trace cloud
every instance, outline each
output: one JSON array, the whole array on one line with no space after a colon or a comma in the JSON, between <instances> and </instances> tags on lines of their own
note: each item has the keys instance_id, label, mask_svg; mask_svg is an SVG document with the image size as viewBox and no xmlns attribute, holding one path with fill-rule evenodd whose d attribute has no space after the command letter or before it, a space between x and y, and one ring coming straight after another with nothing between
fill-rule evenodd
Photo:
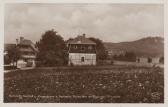
<instances>
[{"instance_id":1,"label":"cloud","mask_svg":"<svg viewBox=\"0 0 168 107\"><path fill-rule=\"evenodd\" d=\"M24 38L30 39L34 42L39 40L44 32L51 29L55 29L64 39L68 39L70 37L74 37L80 34L85 33L89 36L93 36L101 39L104 41L113 42L130 41L138 39L149 36L163 36L163 28L164 24L163 19L163 5L159 4L88 4L31 4L6 4L5 9L5 43L15 42L15 39L21 36L26 37Z\"/></svg>"}]
</instances>

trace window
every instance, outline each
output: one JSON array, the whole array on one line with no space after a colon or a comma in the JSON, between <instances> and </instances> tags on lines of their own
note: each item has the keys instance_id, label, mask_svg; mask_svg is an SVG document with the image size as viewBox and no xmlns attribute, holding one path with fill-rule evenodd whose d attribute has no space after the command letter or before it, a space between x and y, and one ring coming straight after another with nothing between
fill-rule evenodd
<instances>
[{"instance_id":1,"label":"window","mask_svg":"<svg viewBox=\"0 0 168 107\"><path fill-rule=\"evenodd\" d=\"M75 47L76 50L78 48L76 44Z\"/></svg>"},{"instance_id":2,"label":"window","mask_svg":"<svg viewBox=\"0 0 168 107\"><path fill-rule=\"evenodd\" d=\"M84 62L84 57L81 57L81 62Z\"/></svg>"},{"instance_id":3,"label":"window","mask_svg":"<svg viewBox=\"0 0 168 107\"><path fill-rule=\"evenodd\" d=\"M27 59L23 59L25 63L26 62L29 61Z\"/></svg>"},{"instance_id":4,"label":"window","mask_svg":"<svg viewBox=\"0 0 168 107\"><path fill-rule=\"evenodd\" d=\"M82 45L81 50L84 51L85 49L84 45L83 47Z\"/></svg>"},{"instance_id":5,"label":"window","mask_svg":"<svg viewBox=\"0 0 168 107\"><path fill-rule=\"evenodd\" d=\"M148 58L148 63L151 63L152 62L152 58Z\"/></svg>"},{"instance_id":6,"label":"window","mask_svg":"<svg viewBox=\"0 0 168 107\"><path fill-rule=\"evenodd\" d=\"M89 46L88 49L91 50L92 50L92 46Z\"/></svg>"},{"instance_id":7,"label":"window","mask_svg":"<svg viewBox=\"0 0 168 107\"><path fill-rule=\"evenodd\" d=\"M137 60L138 64L140 61L139 57Z\"/></svg>"},{"instance_id":8,"label":"window","mask_svg":"<svg viewBox=\"0 0 168 107\"><path fill-rule=\"evenodd\" d=\"M78 49L78 45L72 45L72 49Z\"/></svg>"}]
</instances>

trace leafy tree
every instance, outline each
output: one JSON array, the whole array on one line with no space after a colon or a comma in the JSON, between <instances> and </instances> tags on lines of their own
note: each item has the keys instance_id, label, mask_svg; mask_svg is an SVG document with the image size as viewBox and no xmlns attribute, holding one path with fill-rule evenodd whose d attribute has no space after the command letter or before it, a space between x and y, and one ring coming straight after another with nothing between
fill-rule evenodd
<instances>
[{"instance_id":1,"label":"leafy tree","mask_svg":"<svg viewBox=\"0 0 168 107\"><path fill-rule=\"evenodd\" d=\"M9 51L8 49L8 54L7 55L9 59L8 59L10 63L14 64L12 65L14 66L16 62L16 67L17 65L17 61L20 59L21 55L19 50L17 46L15 46L15 47L10 49Z\"/></svg>"},{"instance_id":2,"label":"leafy tree","mask_svg":"<svg viewBox=\"0 0 168 107\"><path fill-rule=\"evenodd\" d=\"M41 62L44 66L54 66L61 65L65 64L66 59L65 55L66 57L66 50L65 52L66 47L65 43L62 37L58 34L57 33L57 32L53 30L48 30L50 31L46 31L44 35L43 33L41 40L36 43L36 46L38 49L39 50L37 54L37 60Z\"/></svg>"},{"instance_id":3,"label":"leafy tree","mask_svg":"<svg viewBox=\"0 0 168 107\"><path fill-rule=\"evenodd\" d=\"M134 52L127 52L123 55L121 54L118 56L115 55L113 58L116 60L125 61L136 61L136 56Z\"/></svg>"},{"instance_id":4,"label":"leafy tree","mask_svg":"<svg viewBox=\"0 0 168 107\"><path fill-rule=\"evenodd\" d=\"M97 60L103 60L107 59L108 55L108 54L105 48L103 43L100 39L91 37L92 38L88 38L91 40L96 43L97 56Z\"/></svg>"},{"instance_id":5,"label":"leafy tree","mask_svg":"<svg viewBox=\"0 0 168 107\"><path fill-rule=\"evenodd\" d=\"M126 52L124 58L125 56L125 60L128 61L136 61L136 56L134 52Z\"/></svg>"},{"instance_id":6,"label":"leafy tree","mask_svg":"<svg viewBox=\"0 0 168 107\"><path fill-rule=\"evenodd\" d=\"M8 55L5 55L4 58L4 64L10 64L11 62L11 61Z\"/></svg>"}]
</instances>

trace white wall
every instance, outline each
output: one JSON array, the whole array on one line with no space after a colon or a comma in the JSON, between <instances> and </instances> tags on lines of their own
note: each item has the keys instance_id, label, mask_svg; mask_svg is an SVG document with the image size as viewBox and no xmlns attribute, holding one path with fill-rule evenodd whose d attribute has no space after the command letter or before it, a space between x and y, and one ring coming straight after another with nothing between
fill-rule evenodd
<instances>
[{"instance_id":1,"label":"white wall","mask_svg":"<svg viewBox=\"0 0 168 107\"><path fill-rule=\"evenodd\" d=\"M161 63L159 62L160 58L152 58L152 63L156 64Z\"/></svg>"},{"instance_id":2,"label":"white wall","mask_svg":"<svg viewBox=\"0 0 168 107\"><path fill-rule=\"evenodd\" d=\"M153 64L157 64L161 62L159 62L160 58L156 57L158 58L151 58L151 63ZM148 60L148 58L139 58L139 63L149 63ZM137 61L135 62L138 62L138 58Z\"/></svg>"},{"instance_id":3,"label":"white wall","mask_svg":"<svg viewBox=\"0 0 168 107\"><path fill-rule=\"evenodd\" d=\"M143 57L145 58L142 57L136 59L136 62L138 62L138 59L139 59L139 63L148 63L148 58Z\"/></svg>"},{"instance_id":4,"label":"white wall","mask_svg":"<svg viewBox=\"0 0 168 107\"><path fill-rule=\"evenodd\" d=\"M32 62L32 66L30 67L35 67L35 59L29 59L26 63L23 59L19 59L17 62L17 68L23 68L27 67L27 63L30 62Z\"/></svg>"},{"instance_id":5,"label":"white wall","mask_svg":"<svg viewBox=\"0 0 168 107\"><path fill-rule=\"evenodd\" d=\"M27 64L24 60L20 59L17 61L17 68L22 68L26 67L26 63Z\"/></svg>"},{"instance_id":6,"label":"white wall","mask_svg":"<svg viewBox=\"0 0 168 107\"><path fill-rule=\"evenodd\" d=\"M69 53L69 66L72 62L73 64L74 65L96 65L96 54L84 53ZM84 62L81 61L81 58L84 57Z\"/></svg>"},{"instance_id":7,"label":"white wall","mask_svg":"<svg viewBox=\"0 0 168 107\"><path fill-rule=\"evenodd\" d=\"M140 58L140 63L148 63L148 58Z\"/></svg>"}]
</instances>

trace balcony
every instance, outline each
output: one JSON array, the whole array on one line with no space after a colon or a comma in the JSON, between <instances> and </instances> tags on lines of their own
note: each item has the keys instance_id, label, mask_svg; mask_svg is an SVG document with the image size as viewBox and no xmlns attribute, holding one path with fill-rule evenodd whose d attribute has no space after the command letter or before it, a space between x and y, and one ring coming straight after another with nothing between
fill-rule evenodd
<instances>
[{"instance_id":1,"label":"balcony","mask_svg":"<svg viewBox=\"0 0 168 107\"><path fill-rule=\"evenodd\" d=\"M35 59L37 57L34 55L21 55L22 58L29 58L27 59L31 58L29 59Z\"/></svg>"}]
</instances>

